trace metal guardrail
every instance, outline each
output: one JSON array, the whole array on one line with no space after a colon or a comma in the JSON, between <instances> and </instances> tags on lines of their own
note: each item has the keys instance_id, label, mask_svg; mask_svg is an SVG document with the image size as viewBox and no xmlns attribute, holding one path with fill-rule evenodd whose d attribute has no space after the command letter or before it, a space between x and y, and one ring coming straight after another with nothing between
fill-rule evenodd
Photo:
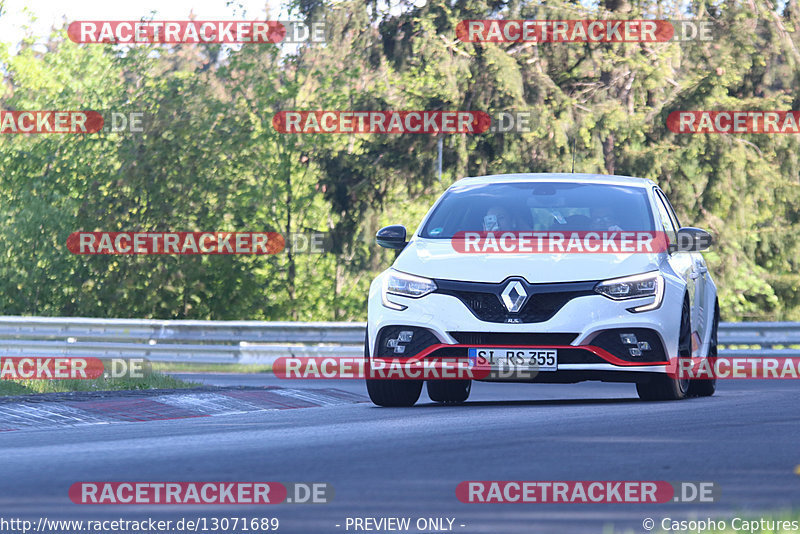
<instances>
[{"instance_id":1,"label":"metal guardrail","mask_svg":"<svg viewBox=\"0 0 800 534\"><path fill-rule=\"evenodd\" d=\"M308 322L212 321L72 318L0 316L0 356L80 356L106 358L119 357L140 357L154 361L184 363L222 363L267 364L282 356L357 356L363 354L365 323L331 322Z\"/></svg>"},{"instance_id":2,"label":"metal guardrail","mask_svg":"<svg viewBox=\"0 0 800 534\"><path fill-rule=\"evenodd\" d=\"M362 354L366 323L328 322L188 321L0 316L0 356L90 356L103 358L120 357L143 357L152 361L198 363L220 363L267 364L282 356L357 356ZM720 323L719 341L724 347L720 354L748 356L800 356L800 349L792 349L789 345L800 345L800 323L755 322L751 323Z\"/></svg>"},{"instance_id":3,"label":"metal guardrail","mask_svg":"<svg viewBox=\"0 0 800 534\"><path fill-rule=\"evenodd\" d=\"M800 349L789 347L793 345L800 345L800 323L794 322L747 322L743 323L719 323L719 343L724 346L720 351L720 355L731 356L741 356L800 357Z\"/></svg>"}]
</instances>

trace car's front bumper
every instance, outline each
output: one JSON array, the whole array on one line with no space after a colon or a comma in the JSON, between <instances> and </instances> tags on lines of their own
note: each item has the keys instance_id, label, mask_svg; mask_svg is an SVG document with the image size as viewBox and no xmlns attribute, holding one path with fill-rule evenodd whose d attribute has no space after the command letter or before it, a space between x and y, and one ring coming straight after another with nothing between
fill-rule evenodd
<instances>
[{"instance_id":1,"label":"car's front bumper","mask_svg":"<svg viewBox=\"0 0 800 534\"><path fill-rule=\"evenodd\" d=\"M481 346L535 348L555 348L559 350L558 371L538 372L532 382L577 382L583 380L640 381L643 374L666 373L669 358L677 355L680 310L685 290L677 281L666 277L665 292L661 306L653 311L634 313L628 309L653 301L652 297L619 301L615 301L598 294L585 295L570 299L547 321L532 323L515 324L481 321L458 297L435 293L416 299L391 295L390 300L407 307L401 311L388 308L381 303L381 275L377 278L371 288L369 302L368 340L370 356L385 358L434 358L442 356L467 359L468 348ZM651 333L660 345L661 353L640 358L630 356L608 342L610 331L632 330ZM384 333L394 327L409 327L423 329L431 333L431 339L410 351L398 354L385 345ZM479 342L488 338L491 343Z\"/></svg>"}]
</instances>

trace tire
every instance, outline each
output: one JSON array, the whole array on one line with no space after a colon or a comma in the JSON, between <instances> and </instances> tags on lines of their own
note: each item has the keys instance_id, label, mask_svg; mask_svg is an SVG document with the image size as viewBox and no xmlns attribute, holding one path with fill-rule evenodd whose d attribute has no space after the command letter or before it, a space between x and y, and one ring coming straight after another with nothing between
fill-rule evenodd
<instances>
[{"instance_id":1,"label":"tire","mask_svg":"<svg viewBox=\"0 0 800 534\"><path fill-rule=\"evenodd\" d=\"M690 389L690 380L671 377L667 374L653 376L648 382L637 382L636 387L640 399L650 401L659 401L680 400L687 397ZM691 319L689 302L688 298L684 298L681 314L678 349L678 358L691 358ZM681 368L678 363L676 370Z\"/></svg>"},{"instance_id":2,"label":"tire","mask_svg":"<svg viewBox=\"0 0 800 534\"><path fill-rule=\"evenodd\" d=\"M410 380L378 379L367 379L367 388L370 399L376 405L384 407L409 407L414 405L420 397L422 389L422 381Z\"/></svg>"},{"instance_id":3,"label":"tire","mask_svg":"<svg viewBox=\"0 0 800 534\"><path fill-rule=\"evenodd\" d=\"M433 401L444 404L459 404L464 402L468 399L471 392L471 380L429 380L427 383L427 390L429 398Z\"/></svg>"},{"instance_id":4,"label":"tire","mask_svg":"<svg viewBox=\"0 0 800 534\"><path fill-rule=\"evenodd\" d=\"M423 381L411 380L371 379L366 379L367 391L372 402L376 405L384 407L409 407L414 405L420 397L422 389ZM367 363L366 367L369 368L369 356L368 336L365 337L364 354Z\"/></svg>"},{"instance_id":5,"label":"tire","mask_svg":"<svg viewBox=\"0 0 800 534\"><path fill-rule=\"evenodd\" d=\"M689 395L699 397L712 396L715 392L717 378L711 379L696 379L691 381L689 389ZM720 317L718 303L715 303L714 316L713 320L709 347L708 358L716 358L717 354L718 340L718 327Z\"/></svg>"}]
</instances>

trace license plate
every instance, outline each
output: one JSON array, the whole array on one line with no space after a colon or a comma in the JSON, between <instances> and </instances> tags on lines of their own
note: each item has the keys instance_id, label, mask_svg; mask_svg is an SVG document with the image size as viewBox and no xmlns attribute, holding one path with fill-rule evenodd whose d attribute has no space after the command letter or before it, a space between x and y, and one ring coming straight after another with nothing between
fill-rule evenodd
<instances>
[{"instance_id":1,"label":"license plate","mask_svg":"<svg viewBox=\"0 0 800 534\"><path fill-rule=\"evenodd\" d=\"M468 348L469 367L497 370L556 371L558 364L557 349L525 349L502 347Z\"/></svg>"}]
</instances>

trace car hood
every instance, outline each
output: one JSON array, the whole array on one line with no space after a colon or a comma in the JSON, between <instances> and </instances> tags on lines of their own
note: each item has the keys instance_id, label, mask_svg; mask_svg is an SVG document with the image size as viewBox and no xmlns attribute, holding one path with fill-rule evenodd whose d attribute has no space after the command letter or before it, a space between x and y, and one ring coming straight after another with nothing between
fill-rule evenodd
<instances>
[{"instance_id":1,"label":"car hood","mask_svg":"<svg viewBox=\"0 0 800 534\"><path fill-rule=\"evenodd\" d=\"M392 267L400 271L430 278L484 282L500 282L511 276L521 276L531 283L551 283L577 281L600 280L641 273L658 269L659 261L658 254L634 253L617 254L589 253L544 254L540 253L504 254L461 253L455 250L448 239L434 240L417 238L407 245Z\"/></svg>"}]
</instances>

